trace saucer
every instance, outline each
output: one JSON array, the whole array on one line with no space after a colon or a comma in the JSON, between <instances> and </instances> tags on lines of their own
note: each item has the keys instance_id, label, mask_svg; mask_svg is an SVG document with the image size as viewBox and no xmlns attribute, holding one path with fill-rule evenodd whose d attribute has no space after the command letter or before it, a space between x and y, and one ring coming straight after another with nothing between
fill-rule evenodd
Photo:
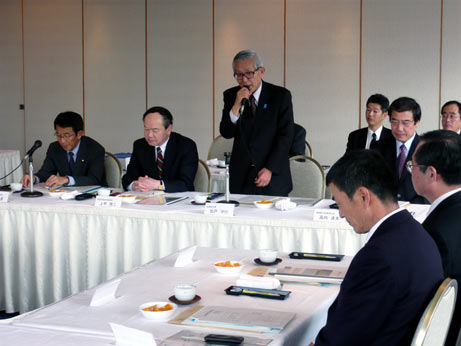
<instances>
[{"instance_id":1,"label":"saucer","mask_svg":"<svg viewBox=\"0 0 461 346\"><path fill-rule=\"evenodd\" d=\"M191 204L196 205L205 205L206 203L207 202L203 203L198 203L194 201L191 201Z\"/></svg>"},{"instance_id":2,"label":"saucer","mask_svg":"<svg viewBox=\"0 0 461 346\"><path fill-rule=\"evenodd\" d=\"M181 305L187 305L195 303L201 300L201 297L197 295L191 300L187 301L183 301L177 300L175 296L174 295L167 298L172 302Z\"/></svg>"},{"instance_id":3,"label":"saucer","mask_svg":"<svg viewBox=\"0 0 461 346\"><path fill-rule=\"evenodd\" d=\"M278 263L282 262L282 259L280 258L278 258L274 261L269 263L263 262L258 258L256 258L255 257L254 262L260 265L265 265L269 266L278 264Z\"/></svg>"}]
</instances>

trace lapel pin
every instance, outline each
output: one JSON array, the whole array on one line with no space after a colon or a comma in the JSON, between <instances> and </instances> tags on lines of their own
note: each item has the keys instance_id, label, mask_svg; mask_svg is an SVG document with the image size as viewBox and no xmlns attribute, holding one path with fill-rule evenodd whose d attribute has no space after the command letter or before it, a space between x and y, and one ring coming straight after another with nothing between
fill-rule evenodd
<instances>
[{"instance_id":1,"label":"lapel pin","mask_svg":"<svg viewBox=\"0 0 461 346\"><path fill-rule=\"evenodd\" d=\"M266 109L267 108L267 104L264 104L263 108Z\"/></svg>"}]
</instances>

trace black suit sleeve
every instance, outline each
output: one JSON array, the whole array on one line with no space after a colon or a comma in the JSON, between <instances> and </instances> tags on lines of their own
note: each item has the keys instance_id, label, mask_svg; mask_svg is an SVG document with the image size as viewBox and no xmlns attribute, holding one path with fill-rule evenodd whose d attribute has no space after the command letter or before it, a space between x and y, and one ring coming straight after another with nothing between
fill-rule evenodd
<instances>
[{"instance_id":1,"label":"black suit sleeve","mask_svg":"<svg viewBox=\"0 0 461 346\"><path fill-rule=\"evenodd\" d=\"M98 185L106 186L104 163L105 149L98 143L92 140L85 142L85 147L79 149L79 153L77 155L77 161L76 173L72 176L75 181L75 185L79 186Z\"/></svg>"},{"instance_id":2,"label":"black suit sleeve","mask_svg":"<svg viewBox=\"0 0 461 346\"><path fill-rule=\"evenodd\" d=\"M41 168L35 175L39 178L40 182L44 182L52 175L58 173L58 168L56 160L59 155L59 149L60 148L56 147L60 145L56 142L52 142L49 146L47 150L46 156Z\"/></svg>"},{"instance_id":3,"label":"black suit sleeve","mask_svg":"<svg viewBox=\"0 0 461 346\"><path fill-rule=\"evenodd\" d=\"M180 150L176 151L176 156L174 159L178 167L175 171L177 172L170 179L168 175L163 179L166 192L173 192L194 191L194 181L198 166L198 153L196 145L194 141L187 139L181 146ZM167 149L166 155L168 155L168 147ZM167 170L165 174L168 174Z\"/></svg>"}]
</instances>

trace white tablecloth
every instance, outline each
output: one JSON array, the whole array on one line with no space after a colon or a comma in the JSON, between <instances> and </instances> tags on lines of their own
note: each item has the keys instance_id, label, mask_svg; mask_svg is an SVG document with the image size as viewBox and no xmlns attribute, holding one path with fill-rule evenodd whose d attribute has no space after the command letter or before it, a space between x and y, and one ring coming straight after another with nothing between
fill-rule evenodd
<instances>
[{"instance_id":1,"label":"white tablecloth","mask_svg":"<svg viewBox=\"0 0 461 346\"><path fill-rule=\"evenodd\" d=\"M213 247L244 249L274 248L286 252L297 251L318 252L353 255L360 249L365 240L365 236L357 235L346 222L313 222L313 209L302 205L293 210L284 212L273 209L267 210L256 209L253 205L242 205L236 208L234 217L203 216L204 207L192 205L190 199L170 206L124 205L121 209L94 208L94 200L79 201L65 201L51 198L45 193L45 197L24 199L17 194L12 195L9 202L0 204L0 310L25 312L45 305L82 291L130 270L135 267L167 255L182 248L193 245Z\"/></svg>"},{"instance_id":2,"label":"white tablecloth","mask_svg":"<svg viewBox=\"0 0 461 346\"><path fill-rule=\"evenodd\" d=\"M237 334L245 336L269 337L275 340L269 345L306 345L313 340L326 320L326 312L337 294L340 286L334 285L324 287L302 284L285 284L283 289L292 292L289 298L283 301L242 296L227 296L223 290L235 283L238 275L225 275L217 273L212 264L220 260L238 260L244 263L243 274L257 267L252 260L259 255L257 251L203 248L198 248L194 257L195 263L183 268L174 268L176 254L148 264L122 276L120 285L117 291L118 299L99 307L89 307L94 289L76 295L54 304L14 319L11 325L23 328L32 328L101 337L112 337L109 322L120 324L152 333L157 340L162 340L179 331L185 329L211 333ZM150 301L166 301L173 293L174 284L195 283L197 287L197 293L202 299L198 304L209 306L224 306L294 312L296 316L281 333L258 334L226 331L218 329L181 326L146 319L136 310L140 304ZM339 263L305 260L292 260L285 253L278 256L283 259L281 264L311 267L346 269L350 263L350 258L345 258ZM189 307L180 306L177 315ZM7 344L16 345L14 337ZM1 327L0 338L4 339ZM15 338L24 338L19 335Z\"/></svg>"},{"instance_id":3,"label":"white tablecloth","mask_svg":"<svg viewBox=\"0 0 461 346\"><path fill-rule=\"evenodd\" d=\"M20 154L19 150L0 150L0 178L8 174L19 165L21 161ZM19 182L23 176L23 169L21 165L17 170L7 177L3 179L0 179L0 185L5 185L9 184L13 182Z\"/></svg>"}]
</instances>

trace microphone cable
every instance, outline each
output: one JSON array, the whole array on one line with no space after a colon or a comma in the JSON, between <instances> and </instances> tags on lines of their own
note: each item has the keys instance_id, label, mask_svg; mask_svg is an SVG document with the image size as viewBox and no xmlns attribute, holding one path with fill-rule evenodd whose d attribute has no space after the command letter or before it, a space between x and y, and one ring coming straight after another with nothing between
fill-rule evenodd
<instances>
[{"instance_id":1,"label":"microphone cable","mask_svg":"<svg viewBox=\"0 0 461 346\"><path fill-rule=\"evenodd\" d=\"M24 162L24 158L23 158L18 166L9 173L6 175L2 177L0 177L0 180L2 180L9 176L17 170Z\"/></svg>"}]
</instances>

